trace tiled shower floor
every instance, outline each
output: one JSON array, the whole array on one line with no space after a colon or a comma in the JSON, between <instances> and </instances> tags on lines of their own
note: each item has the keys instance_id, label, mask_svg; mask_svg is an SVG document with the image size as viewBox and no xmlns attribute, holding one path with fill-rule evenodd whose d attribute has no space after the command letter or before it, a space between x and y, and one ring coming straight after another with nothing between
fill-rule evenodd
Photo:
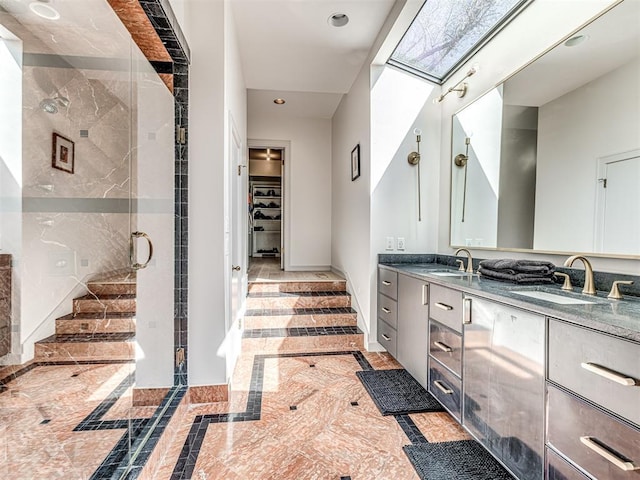
<instances>
[{"instance_id":1,"label":"tiled shower floor","mask_svg":"<svg viewBox=\"0 0 640 480\"><path fill-rule=\"evenodd\" d=\"M16 480L37 479L88 479L123 435L129 419L141 419L151 417L156 407L132 407L131 399L130 376L134 367L130 362L117 364L57 365L38 366L4 384L5 389L0 392L0 478ZM120 385L116 398L109 398Z\"/></svg>"}]
</instances>

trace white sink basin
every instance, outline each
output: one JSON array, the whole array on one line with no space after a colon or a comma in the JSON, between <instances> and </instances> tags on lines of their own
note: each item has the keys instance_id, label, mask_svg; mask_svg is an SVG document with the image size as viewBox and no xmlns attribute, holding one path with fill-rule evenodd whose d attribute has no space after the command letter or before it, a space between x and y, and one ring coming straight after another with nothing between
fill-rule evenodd
<instances>
[{"instance_id":1,"label":"white sink basin","mask_svg":"<svg viewBox=\"0 0 640 480\"><path fill-rule=\"evenodd\" d=\"M426 272L430 274L430 275L448 277L457 277L474 276L478 274L470 274L465 272L437 271L433 271L431 272Z\"/></svg>"},{"instance_id":2,"label":"white sink basin","mask_svg":"<svg viewBox=\"0 0 640 480\"><path fill-rule=\"evenodd\" d=\"M571 296L567 296L555 294L543 291L519 291L513 290L511 293L551 302L558 304L596 304L597 302Z\"/></svg>"},{"instance_id":3,"label":"white sink basin","mask_svg":"<svg viewBox=\"0 0 640 480\"><path fill-rule=\"evenodd\" d=\"M459 276L464 275L466 274L462 272L458 272L438 271L432 271L434 272L429 272L430 275L447 277L448 276Z\"/></svg>"}]
</instances>

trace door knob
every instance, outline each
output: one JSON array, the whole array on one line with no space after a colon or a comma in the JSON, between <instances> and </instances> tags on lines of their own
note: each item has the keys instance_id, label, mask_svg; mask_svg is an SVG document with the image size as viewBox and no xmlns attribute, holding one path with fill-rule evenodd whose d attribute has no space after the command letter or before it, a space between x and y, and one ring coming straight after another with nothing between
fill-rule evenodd
<instances>
[{"instance_id":1,"label":"door knob","mask_svg":"<svg viewBox=\"0 0 640 480\"><path fill-rule=\"evenodd\" d=\"M239 271L241 270L241 266L237 265L238 266L232 266L232 270L235 271Z\"/></svg>"}]
</instances>

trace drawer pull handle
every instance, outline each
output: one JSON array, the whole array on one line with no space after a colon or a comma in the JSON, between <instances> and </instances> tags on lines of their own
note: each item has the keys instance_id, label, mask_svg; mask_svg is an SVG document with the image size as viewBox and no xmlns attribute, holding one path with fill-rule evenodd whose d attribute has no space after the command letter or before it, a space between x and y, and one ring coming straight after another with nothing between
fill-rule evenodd
<instances>
[{"instance_id":1,"label":"drawer pull handle","mask_svg":"<svg viewBox=\"0 0 640 480\"><path fill-rule=\"evenodd\" d=\"M391 338L385 334L382 334L383 339L387 341L391 341Z\"/></svg>"},{"instance_id":2,"label":"drawer pull handle","mask_svg":"<svg viewBox=\"0 0 640 480\"><path fill-rule=\"evenodd\" d=\"M596 442L593 437L587 436L581 436L580 440L583 444L596 453L623 471L632 471L640 469L640 467L635 465L633 462L625 461L613 453L607 448Z\"/></svg>"},{"instance_id":3,"label":"drawer pull handle","mask_svg":"<svg viewBox=\"0 0 640 480\"><path fill-rule=\"evenodd\" d=\"M452 352L452 348L445 344L435 340L434 345L437 347L441 350L445 352Z\"/></svg>"},{"instance_id":4,"label":"drawer pull handle","mask_svg":"<svg viewBox=\"0 0 640 480\"><path fill-rule=\"evenodd\" d=\"M386 307L382 307L382 310L383 312L388 314L391 313L391 310L387 309Z\"/></svg>"},{"instance_id":5,"label":"drawer pull handle","mask_svg":"<svg viewBox=\"0 0 640 480\"><path fill-rule=\"evenodd\" d=\"M392 285L391 284L391 282L387 281L382 281L383 285L388 286Z\"/></svg>"},{"instance_id":6,"label":"drawer pull handle","mask_svg":"<svg viewBox=\"0 0 640 480\"><path fill-rule=\"evenodd\" d=\"M453 308L453 307L449 305L438 302L436 302L435 305L437 307L443 310L449 311L454 309Z\"/></svg>"},{"instance_id":7,"label":"drawer pull handle","mask_svg":"<svg viewBox=\"0 0 640 480\"><path fill-rule=\"evenodd\" d=\"M439 380L436 380L433 382L436 387L445 394L449 395L453 394L453 390L449 389L444 383Z\"/></svg>"},{"instance_id":8,"label":"drawer pull handle","mask_svg":"<svg viewBox=\"0 0 640 480\"><path fill-rule=\"evenodd\" d=\"M626 376L602 366L592 363L586 362L581 363L582 368L587 370L593 373L620 384L624 386L632 386L636 385L636 379Z\"/></svg>"}]
</instances>

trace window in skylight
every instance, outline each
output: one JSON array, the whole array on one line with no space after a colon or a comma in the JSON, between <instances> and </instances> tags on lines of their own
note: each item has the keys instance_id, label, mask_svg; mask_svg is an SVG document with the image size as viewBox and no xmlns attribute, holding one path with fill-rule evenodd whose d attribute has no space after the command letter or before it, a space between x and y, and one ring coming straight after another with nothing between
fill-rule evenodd
<instances>
[{"instance_id":1,"label":"window in skylight","mask_svg":"<svg viewBox=\"0 0 640 480\"><path fill-rule=\"evenodd\" d=\"M427 0L414 20L391 56L388 63L435 81L442 84L464 60L478 49L500 29L507 23L527 0Z\"/></svg>"}]
</instances>

